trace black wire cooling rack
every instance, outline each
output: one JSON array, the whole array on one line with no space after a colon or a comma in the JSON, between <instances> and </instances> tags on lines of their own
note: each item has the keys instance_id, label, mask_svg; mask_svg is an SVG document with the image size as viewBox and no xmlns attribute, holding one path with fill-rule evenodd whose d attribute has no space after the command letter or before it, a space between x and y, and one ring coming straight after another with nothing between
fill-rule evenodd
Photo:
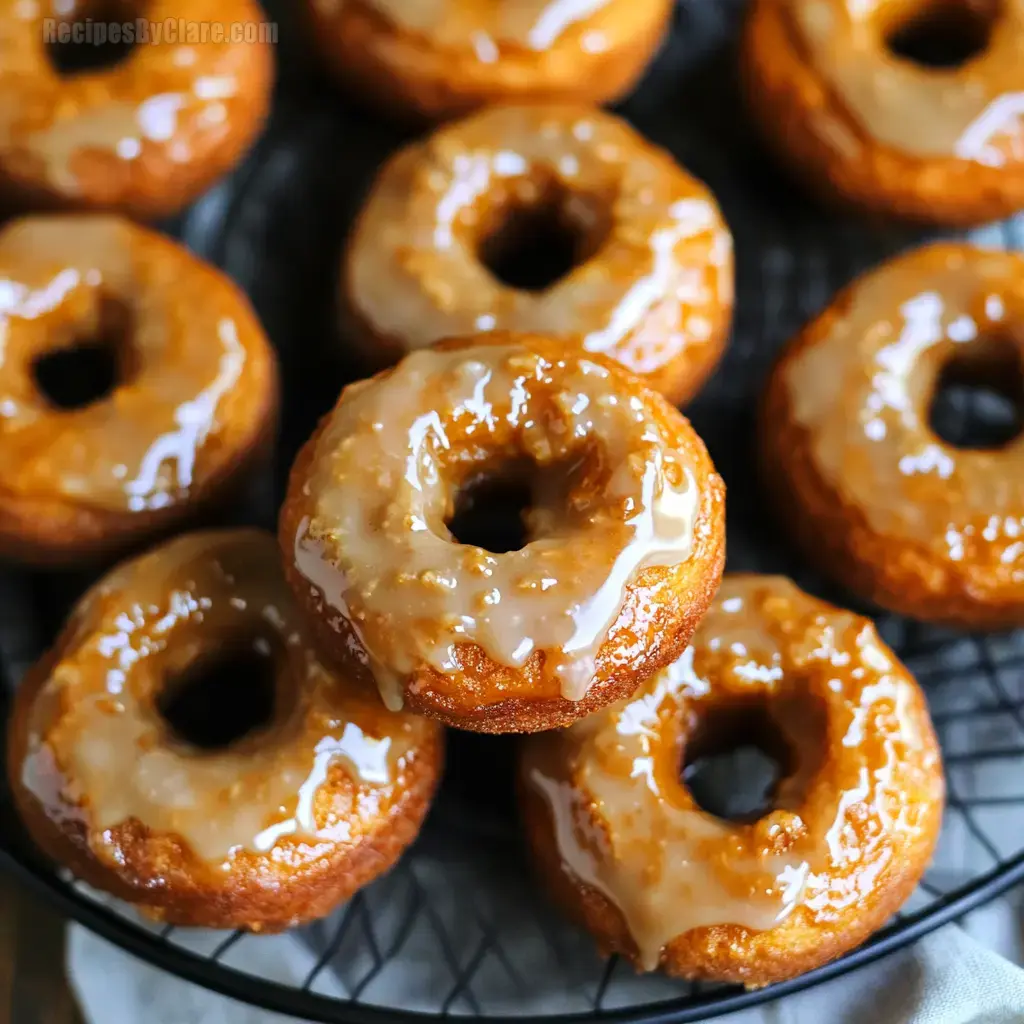
<instances>
[{"instance_id":1,"label":"black wire cooling rack","mask_svg":"<svg viewBox=\"0 0 1024 1024\"><path fill-rule=\"evenodd\" d=\"M589 941L546 905L524 866L511 798L514 739L452 733L446 779L421 838L393 872L362 892L328 920L283 938L153 927L54 871L38 859L15 818L4 783L0 781L0 866L98 934L162 968L222 993L283 1013L319 1021L378 1024L425 1016L523 1020L690 1021L763 1003L872 961L986 902L1024 877L1024 633L982 637L952 633L881 615L878 628L925 686L944 751L949 787L948 808L935 863L902 913L865 946L809 975L755 992L637 976L617 960L601 961ZM808 203L775 171L748 129L735 89L735 37L743 0L680 0L670 41L622 113L713 187L736 236L738 300L733 342L721 368L688 412L729 485L729 569L788 573L809 590L849 605L795 560L764 512L752 468L753 408L766 370L778 347L856 273L920 239L909 231L883 231L826 214ZM282 72L274 114L264 138L237 172L166 229L233 276L250 295L281 356L287 400L276 470L239 513L247 521L271 526L290 459L345 380L337 355L333 291L342 239L376 168L403 136L355 110L307 74L300 48L283 23ZM11 689L54 632L84 578L0 571L0 720ZM942 410L951 431L1000 415L983 397L953 392ZM978 242L1024 249L1024 224L1009 223L974 233Z\"/></svg>"}]
</instances>

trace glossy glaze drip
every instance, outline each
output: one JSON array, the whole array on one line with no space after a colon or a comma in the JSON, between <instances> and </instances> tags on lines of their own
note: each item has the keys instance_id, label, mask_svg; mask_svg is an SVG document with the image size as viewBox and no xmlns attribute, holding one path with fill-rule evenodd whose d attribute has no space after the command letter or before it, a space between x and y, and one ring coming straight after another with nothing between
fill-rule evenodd
<instances>
[{"instance_id":1,"label":"glossy glaze drip","mask_svg":"<svg viewBox=\"0 0 1024 1024\"><path fill-rule=\"evenodd\" d=\"M0 238L0 488L24 497L58 497L98 508L131 511L156 510L188 498L201 474L208 441L217 435L233 409L263 392L272 369L270 354L248 307L233 288L172 243L112 217L53 217L13 223ZM103 334L105 311L111 302L124 309L128 335L116 341L128 371L110 395L85 408L55 411L35 382L31 367L39 356Z\"/></svg>"},{"instance_id":2,"label":"glossy glaze drip","mask_svg":"<svg viewBox=\"0 0 1024 1024\"><path fill-rule=\"evenodd\" d=\"M360 220L350 255L348 293L372 328L407 349L422 347L442 338L498 330L581 336L586 349L611 354L635 373L647 373L663 365L688 347L708 342L721 307L732 305L732 239L709 191L621 121L600 112L557 107L508 107L490 109L400 153L387 167ZM478 258L479 231L511 197L529 203L553 179L571 196L580 229L587 232L597 218L609 222L597 254L542 292L517 291L496 280Z\"/></svg>"},{"instance_id":3,"label":"glossy glaze drip","mask_svg":"<svg viewBox=\"0 0 1024 1024\"><path fill-rule=\"evenodd\" d=\"M1024 156L1024 4L1021 0L1003 0L985 53L954 71L932 71L892 56L886 49L881 13L885 5L879 0L786 0L815 67L866 133L884 145L922 157L958 158L992 166L1021 161ZM845 149L853 139L844 135L840 143Z\"/></svg>"},{"instance_id":4,"label":"glossy glaze drip","mask_svg":"<svg viewBox=\"0 0 1024 1024\"><path fill-rule=\"evenodd\" d=\"M546 50L559 41L564 34L610 4L614 0L516 0L512 3L496 3L490 0L361 0L374 8L402 29L426 36L437 45L474 50L483 62L497 61L501 45L510 45L536 51ZM353 0L319 0L326 7Z\"/></svg>"},{"instance_id":5,"label":"glossy glaze drip","mask_svg":"<svg viewBox=\"0 0 1024 1024\"><path fill-rule=\"evenodd\" d=\"M297 569L356 630L390 707L401 701L397 679L426 664L447 675L460 671L459 644L478 644L495 662L519 668L541 650L566 699L581 700L592 682L597 652L621 608L626 586L644 566L673 566L689 558L699 501L693 465L666 442L660 426L639 398L618 395L608 382L608 371L583 357L554 365L522 348L498 346L412 354L386 378L348 390L318 440L315 468L306 492L314 499L312 518L303 521L294 542ZM524 456L540 467L576 467L570 495L548 504L538 492L529 519L530 542L523 549L498 555L454 542L446 527L459 481L489 467L475 458L510 460ZM474 443L481 445L476 458L465 450Z\"/></svg>"},{"instance_id":6,"label":"glossy glaze drip","mask_svg":"<svg viewBox=\"0 0 1024 1024\"><path fill-rule=\"evenodd\" d=\"M878 533L928 547L942 559L958 562L977 560L997 567L1010 578L1024 581L1024 437L997 451L957 449L941 440L929 427L929 404L940 371L946 360L995 336L1020 347L1018 325L1024 321L1024 261L1019 255L979 250L968 246L937 245L900 257L859 280L829 332L788 359L783 371L794 420L810 432L817 469Z\"/></svg>"},{"instance_id":7,"label":"glossy glaze drip","mask_svg":"<svg viewBox=\"0 0 1024 1024\"><path fill-rule=\"evenodd\" d=\"M341 687L314 654L282 578L274 539L255 530L187 535L129 565L93 589L75 610L76 633L36 699L21 780L54 820L78 818L96 835L134 819L152 831L179 835L199 857L213 863L228 862L238 851L272 852L289 836L305 842L346 842L389 801L416 742L418 725L406 716L384 716L375 700ZM169 676L183 671L196 658L247 636L259 652L274 650L282 683L273 720L263 729L219 751L197 750L172 735L154 704ZM336 804L322 796L323 783L340 768L347 774L350 788Z\"/></svg>"},{"instance_id":8,"label":"glossy glaze drip","mask_svg":"<svg viewBox=\"0 0 1024 1024\"><path fill-rule=\"evenodd\" d=\"M52 3L0 0L0 165L30 177L41 168L44 181L57 192L72 198L107 179L128 173L151 174L157 160L183 165L200 155L205 158L228 137L236 106L253 102L245 87L251 78L251 49L255 45L182 38L179 45L153 38L136 48L123 63L107 71L62 78L52 67L46 52L44 24L57 10ZM153 33L161 32L168 21L182 27L184 10L176 0L150 0L144 13ZM60 5L61 16L84 16L88 5L79 2ZM206 26L231 12L208 3ZM251 13L245 5L233 14Z\"/></svg>"},{"instance_id":9,"label":"glossy glaze drip","mask_svg":"<svg viewBox=\"0 0 1024 1024\"><path fill-rule=\"evenodd\" d=\"M683 658L648 682L635 697L576 724L564 733L531 738L525 754L525 777L548 805L563 867L576 880L599 891L622 911L645 969L656 969L666 943L694 928L735 924L756 932L777 927L795 912L826 916L867 897L882 880L901 840L916 835L938 811L942 783L936 780L938 753L917 686L881 643L869 622L806 597L788 579L729 575ZM701 810L680 781L680 740L706 708L762 700L798 759L776 793L774 810L755 824L728 823ZM819 769L828 744L829 769ZM814 702L825 708L824 730Z\"/></svg>"}]
</instances>

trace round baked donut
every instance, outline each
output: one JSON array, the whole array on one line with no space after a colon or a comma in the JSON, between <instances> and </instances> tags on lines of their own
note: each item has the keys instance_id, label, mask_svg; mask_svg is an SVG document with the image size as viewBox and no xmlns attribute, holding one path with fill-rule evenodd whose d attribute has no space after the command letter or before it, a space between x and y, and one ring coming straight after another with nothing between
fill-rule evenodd
<instances>
[{"instance_id":1,"label":"round baked donut","mask_svg":"<svg viewBox=\"0 0 1024 1024\"><path fill-rule=\"evenodd\" d=\"M865 619L810 597L785 578L729 574L681 659L646 682L633 698L564 730L529 738L521 753L520 792L526 835L541 875L559 901L594 934L604 954L619 953L640 969L759 987L815 968L853 948L881 926L911 894L930 859L940 826L944 789L940 755L921 689ZM761 817L737 821L718 817L701 808L681 774L685 764L751 742L777 757L782 774Z\"/></svg>"},{"instance_id":2,"label":"round baked donut","mask_svg":"<svg viewBox=\"0 0 1024 1024\"><path fill-rule=\"evenodd\" d=\"M293 469L279 528L287 575L321 633L324 648L376 680L384 702L479 732L525 732L562 726L632 692L646 676L679 655L719 583L724 555L724 488L700 440L681 414L619 367L542 337L493 334L446 343L408 356L395 369L347 388L300 454ZM462 543L452 524L466 503L502 481L528 487L518 543Z\"/></svg>"},{"instance_id":3,"label":"round baked donut","mask_svg":"<svg viewBox=\"0 0 1024 1024\"><path fill-rule=\"evenodd\" d=\"M1024 436L994 450L957 448L936 434L930 424L930 404L941 376L950 373L1013 388L1023 405L1024 255L978 249L965 244L943 242L897 257L854 282L784 350L770 377L760 420L764 478L794 538L821 570L880 606L917 618L954 626L991 629L1024 624Z\"/></svg>"},{"instance_id":4,"label":"round baked donut","mask_svg":"<svg viewBox=\"0 0 1024 1024\"><path fill-rule=\"evenodd\" d=\"M0 0L0 200L23 208L105 210L148 220L172 215L201 194L240 159L260 129L268 112L274 62L260 9L253 0L11 0ZM55 61L56 45L78 37L77 52L95 50L103 39L136 45L114 67L62 72Z\"/></svg>"},{"instance_id":5,"label":"round baked donut","mask_svg":"<svg viewBox=\"0 0 1024 1024\"><path fill-rule=\"evenodd\" d=\"M693 395L718 362L729 330L733 297L732 238L709 191L620 119L598 111L567 107L497 107L481 112L397 153L384 167L350 238L342 283L343 326L369 364L379 368L441 338L505 330L578 338L586 349L612 357L676 404ZM488 265L530 239L540 235L520 272L553 269L561 278L520 288L501 280ZM559 249L559 233L569 266L550 267L551 251Z\"/></svg>"},{"instance_id":6,"label":"round baked donut","mask_svg":"<svg viewBox=\"0 0 1024 1024\"><path fill-rule=\"evenodd\" d=\"M444 119L489 104L521 101L565 101L593 105L615 100L630 90L657 49L667 29L672 6L671 0L593 0L567 4L559 0L517 0L513 3L480 3L476 0L432 0L410 4L407 0L305 0L311 23L311 37L330 71L360 99L390 114L421 119Z\"/></svg>"},{"instance_id":7,"label":"round baked donut","mask_svg":"<svg viewBox=\"0 0 1024 1024\"><path fill-rule=\"evenodd\" d=\"M17 693L9 734L9 776L17 807L32 836L47 854L87 883L133 903L154 918L181 925L275 931L322 916L391 866L417 833L441 773L443 733L434 722L384 711L373 693L321 663L282 575L275 539L259 530L232 530L186 534L116 569L81 598L52 651L31 670ZM232 724L252 724L261 681L270 689L268 721L231 740ZM180 727L186 717L172 710L191 697L190 727L201 730L200 742Z\"/></svg>"},{"instance_id":8,"label":"round baked donut","mask_svg":"<svg viewBox=\"0 0 1024 1024\"><path fill-rule=\"evenodd\" d=\"M1019 58L1019 41L1024 29L1023 0L883 0L866 4L848 0L753 0L746 25L743 62L749 104L769 144L815 189L827 196L886 215L930 223L964 225L1003 217L1024 206L1024 69ZM934 67L902 55L903 40L931 33L939 44L963 50L961 54L935 52L934 60L952 59L953 66Z\"/></svg>"},{"instance_id":9,"label":"round baked donut","mask_svg":"<svg viewBox=\"0 0 1024 1024\"><path fill-rule=\"evenodd\" d=\"M0 232L0 557L32 563L67 564L125 549L141 538L169 528L231 491L267 453L273 437L277 403L277 361L246 299L227 278L166 238L109 215L53 215L14 221ZM55 354L77 349L110 364L106 393L54 397L44 386ZM57 383L66 388L69 374L57 375Z\"/></svg>"}]
</instances>

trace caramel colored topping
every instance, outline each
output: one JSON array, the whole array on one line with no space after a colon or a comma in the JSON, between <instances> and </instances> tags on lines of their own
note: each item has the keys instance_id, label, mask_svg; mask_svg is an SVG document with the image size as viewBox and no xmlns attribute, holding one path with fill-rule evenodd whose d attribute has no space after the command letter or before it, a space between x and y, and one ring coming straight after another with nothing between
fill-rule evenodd
<instances>
[{"instance_id":1,"label":"caramel colored topping","mask_svg":"<svg viewBox=\"0 0 1024 1024\"><path fill-rule=\"evenodd\" d=\"M448 675L459 671L458 645L477 644L496 662L517 668L541 650L566 699L581 700L592 683L597 652L622 607L626 585L646 566L675 566L690 557L699 498L692 456L675 449L658 414L640 398L612 387L607 368L567 349L564 360L551 361L525 347L498 345L413 353L385 376L347 390L317 439L312 473L306 488L311 510L294 541L296 568L355 629L389 707L401 706L401 679L426 665ZM500 555L456 542L447 528L459 488L481 474L500 476L506 463L525 458L537 468L532 510L527 514L528 544Z\"/></svg>"},{"instance_id":2,"label":"caramel colored topping","mask_svg":"<svg viewBox=\"0 0 1024 1024\"><path fill-rule=\"evenodd\" d=\"M66 19L83 18L92 5L76 0L61 5L39 0L0 0L0 169L23 181L43 180L54 193L69 198L105 194L104 180L153 175L158 166L163 177L197 159L206 159L233 134L232 121L243 110L247 122L253 99L247 92L253 81L253 43L187 38L175 44L153 38L136 46L123 62L110 69L61 77L47 54L45 23L58 12ZM258 9L246 0L200 0L184 6L177 0L149 0L145 6L146 19L156 32L168 21L180 26L187 16L206 26L219 21L226 31L231 24L259 21Z\"/></svg>"},{"instance_id":3,"label":"caramel colored topping","mask_svg":"<svg viewBox=\"0 0 1024 1024\"><path fill-rule=\"evenodd\" d=\"M0 234L0 490L27 500L58 500L111 511L153 511L187 500L234 452L224 439L243 421L246 443L256 434L245 406L266 395L274 374L272 354L247 303L228 281L172 243L115 217L38 217L13 223ZM60 409L51 404L34 375L34 363L43 356L105 335L113 310L123 336L111 340L121 376L109 394L82 408Z\"/></svg>"},{"instance_id":4,"label":"caramel colored topping","mask_svg":"<svg viewBox=\"0 0 1024 1024\"><path fill-rule=\"evenodd\" d=\"M498 59L498 48L504 43L536 51L548 49L567 31L610 4L614 0L517 0L513 3L495 3L490 0L358 0L374 8L402 29L428 37L439 46L475 50L481 61L488 62ZM349 0L314 0L329 12Z\"/></svg>"},{"instance_id":5,"label":"caramel colored topping","mask_svg":"<svg viewBox=\"0 0 1024 1024\"><path fill-rule=\"evenodd\" d=\"M635 373L651 373L691 346L708 343L722 306L732 306L732 239L709 191L619 119L595 110L538 106L493 108L441 130L422 143L405 149L385 168L358 224L349 256L347 292L363 319L380 335L394 340L404 350L419 348L446 337L502 330L580 337L586 349L610 355ZM537 206L552 189L565 194L565 218L572 221L590 255L543 291L518 290L500 282L480 259L481 238L513 208Z\"/></svg>"},{"instance_id":6,"label":"caramel colored topping","mask_svg":"<svg viewBox=\"0 0 1024 1024\"><path fill-rule=\"evenodd\" d=\"M942 797L939 755L922 698L912 678L883 645L870 622L812 599L783 578L727 575L714 604L681 659L649 681L634 698L581 721L564 732L530 738L524 757L525 776L548 803L565 871L611 900L622 912L646 969L656 969L665 945L694 928L732 924L756 931L776 928L797 912L822 919L871 896L893 866L898 845L926 829ZM763 707L793 755L788 775L776 789L773 811L753 823L727 822L702 810L679 778L687 744L710 709L750 706L754 702Z\"/></svg>"},{"instance_id":7,"label":"caramel colored topping","mask_svg":"<svg viewBox=\"0 0 1024 1024\"><path fill-rule=\"evenodd\" d=\"M941 561L991 566L1009 582L1024 582L1024 437L998 450L964 450L943 442L929 426L930 402L942 368L953 359L986 361L995 342L1015 349L1024 360L1018 327L1024 320L1024 258L1016 254L984 251L967 245L938 244L898 257L858 280L826 331L792 353L781 368L794 420L808 432L817 469L849 506L856 508L876 533L916 546L925 546Z\"/></svg>"},{"instance_id":8,"label":"caramel colored topping","mask_svg":"<svg viewBox=\"0 0 1024 1024\"><path fill-rule=\"evenodd\" d=\"M52 820L83 820L93 843L105 846L104 832L135 821L153 833L179 836L197 856L213 863L228 862L237 850L280 853L285 840L344 843L390 804L427 725L409 717L385 714L374 697L349 687L320 663L282 578L275 541L256 530L188 534L120 568L94 587L74 610L70 636L38 694L29 719L29 752L21 770L21 783L36 796ZM162 690L207 655L242 643L275 661L278 691L271 722L221 750L201 750L174 734L157 709Z\"/></svg>"},{"instance_id":9,"label":"caramel colored topping","mask_svg":"<svg viewBox=\"0 0 1024 1024\"><path fill-rule=\"evenodd\" d=\"M1024 1L1000 0L984 52L954 70L925 68L891 54L886 45L887 10L891 5L872 0L781 0L789 5L795 26L803 39L813 65L860 126L871 137L894 150L932 158L958 158L992 166L1020 161L1024 145ZM854 139L841 139L844 149Z\"/></svg>"}]
</instances>

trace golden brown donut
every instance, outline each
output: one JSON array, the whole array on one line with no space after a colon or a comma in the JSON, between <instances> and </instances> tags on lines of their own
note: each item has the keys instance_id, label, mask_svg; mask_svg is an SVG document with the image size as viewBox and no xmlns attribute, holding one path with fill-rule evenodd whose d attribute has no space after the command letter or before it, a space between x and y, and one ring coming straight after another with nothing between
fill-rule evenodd
<instances>
[{"instance_id":1,"label":"golden brown donut","mask_svg":"<svg viewBox=\"0 0 1024 1024\"><path fill-rule=\"evenodd\" d=\"M182 925L274 931L322 916L391 866L416 836L442 768L442 729L424 719L386 712L372 694L322 664L282 576L275 540L259 530L232 530L187 534L117 568L83 597L51 652L30 672L18 692L9 732L9 777L17 806L34 839L49 856L92 885L138 905L148 916ZM188 687L205 709L207 731L232 715L253 718L237 699L250 699L264 673L273 673L273 705L268 722L225 744L196 745L168 722L166 698ZM213 671L235 672L232 704L218 703Z\"/></svg>"},{"instance_id":2,"label":"golden brown donut","mask_svg":"<svg viewBox=\"0 0 1024 1024\"><path fill-rule=\"evenodd\" d=\"M529 101L555 101L596 105L617 99L630 90L657 49L667 29L672 6L671 0L530 0L498 4L488 0L305 0L310 22L310 36L329 70L358 97L393 116L443 120L488 104Z\"/></svg>"},{"instance_id":3,"label":"golden brown donut","mask_svg":"<svg viewBox=\"0 0 1024 1024\"><path fill-rule=\"evenodd\" d=\"M526 835L542 877L562 904L594 934L603 953L623 955L640 969L756 987L798 975L845 953L878 929L911 894L929 861L940 827L944 786L939 750L920 688L866 620L811 597L782 577L728 576L681 659L645 683L634 697L564 730L529 738L522 752L520 780ZM682 767L700 757L753 742L777 756L783 776L773 791L771 809L756 820L726 821L702 809L681 777Z\"/></svg>"},{"instance_id":4,"label":"golden brown donut","mask_svg":"<svg viewBox=\"0 0 1024 1024\"><path fill-rule=\"evenodd\" d=\"M0 230L0 557L40 564L70 564L127 548L140 539L176 525L238 486L249 470L266 457L273 436L277 405L276 359L245 297L227 278L173 242L110 215L26 217ZM93 403L73 408L59 407L42 387L40 366L52 354L92 345L109 353L117 368L112 389Z\"/></svg>"},{"instance_id":5,"label":"golden brown donut","mask_svg":"<svg viewBox=\"0 0 1024 1024\"><path fill-rule=\"evenodd\" d=\"M784 350L770 377L762 409L760 437L765 481L792 535L810 559L845 586L881 606L912 617L956 626L989 629L1024 624L1024 436L994 450L961 449L943 441L929 426L930 404L941 374L953 370L978 380L992 380L1021 389L1024 311L1024 255L983 250L961 243L940 243L897 257L854 282Z\"/></svg>"},{"instance_id":6,"label":"golden brown donut","mask_svg":"<svg viewBox=\"0 0 1024 1024\"><path fill-rule=\"evenodd\" d=\"M24 208L106 210L148 220L172 215L201 194L240 159L261 128L268 110L274 68L268 31L256 0L7 0L0 0L0 199ZM109 68L62 74L52 60L51 37L60 42L88 29L91 34L79 49L89 50L98 31L124 33L137 43L121 63Z\"/></svg>"},{"instance_id":7,"label":"golden brown donut","mask_svg":"<svg viewBox=\"0 0 1024 1024\"><path fill-rule=\"evenodd\" d=\"M496 107L437 131L431 138L402 150L385 165L354 229L342 275L343 326L369 364L377 369L441 338L502 329L579 338L586 349L614 358L676 404L692 396L717 364L729 330L733 297L733 241L710 192L621 120L603 112L572 107ZM572 244L574 263L565 275L539 290L514 287L498 279L487 264L486 253L501 247L502 238L543 227L560 221Z\"/></svg>"},{"instance_id":8,"label":"golden brown donut","mask_svg":"<svg viewBox=\"0 0 1024 1024\"><path fill-rule=\"evenodd\" d=\"M523 732L562 726L632 692L645 677L679 655L717 587L724 557L724 488L700 440L684 418L656 394L609 361L540 337L491 334L413 353L391 370L346 389L294 464L279 528L288 580L320 631L324 648L376 681L384 701L475 732ZM480 484L517 478L531 487L522 546L502 553L458 541L449 528L465 494L479 493Z\"/></svg>"},{"instance_id":9,"label":"golden brown donut","mask_svg":"<svg viewBox=\"0 0 1024 1024\"><path fill-rule=\"evenodd\" d=\"M769 144L807 183L825 196L887 215L938 224L967 225L1006 216L1024 205L1024 72L1018 47L1024 30L1024 0L886 0L865 4L847 0L753 0L746 24L743 63L749 105ZM966 46L974 39L981 51L957 67L929 67L893 52L892 41L908 31L954 34Z\"/></svg>"}]
</instances>

